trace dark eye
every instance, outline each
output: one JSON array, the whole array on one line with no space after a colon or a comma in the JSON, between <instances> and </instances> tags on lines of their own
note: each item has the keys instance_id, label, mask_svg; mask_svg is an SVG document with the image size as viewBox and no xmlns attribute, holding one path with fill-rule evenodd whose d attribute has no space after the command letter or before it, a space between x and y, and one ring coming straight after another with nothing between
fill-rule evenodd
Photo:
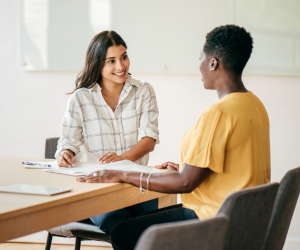
<instances>
[{"instance_id":1,"label":"dark eye","mask_svg":"<svg viewBox=\"0 0 300 250\"><path fill-rule=\"evenodd\" d=\"M128 55L124 55L123 58L124 60L127 59Z\"/></svg>"},{"instance_id":2,"label":"dark eye","mask_svg":"<svg viewBox=\"0 0 300 250\"><path fill-rule=\"evenodd\" d=\"M114 63L116 61L114 60L109 60L108 63Z\"/></svg>"}]
</instances>

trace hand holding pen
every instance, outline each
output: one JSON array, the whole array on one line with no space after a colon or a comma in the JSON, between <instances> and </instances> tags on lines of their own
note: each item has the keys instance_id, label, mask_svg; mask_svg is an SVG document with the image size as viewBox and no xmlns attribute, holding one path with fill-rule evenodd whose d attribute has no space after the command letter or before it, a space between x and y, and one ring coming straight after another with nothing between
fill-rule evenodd
<instances>
[{"instance_id":1,"label":"hand holding pen","mask_svg":"<svg viewBox=\"0 0 300 250\"><path fill-rule=\"evenodd\" d=\"M74 157L75 155L71 150L65 149L67 150L63 150L60 154L59 159L57 161L59 167L75 167L74 161Z\"/></svg>"}]
</instances>

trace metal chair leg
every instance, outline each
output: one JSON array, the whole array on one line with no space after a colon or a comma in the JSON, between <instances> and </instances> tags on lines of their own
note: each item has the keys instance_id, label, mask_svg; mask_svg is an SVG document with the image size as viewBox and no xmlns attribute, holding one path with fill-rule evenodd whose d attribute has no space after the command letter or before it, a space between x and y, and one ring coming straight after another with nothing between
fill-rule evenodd
<instances>
[{"instance_id":1,"label":"metal chair leg","mask_svg":"<svg viewBox=\"0 0 300 250\"><path fill-rule=\"evenodd\" d=\"M80 250L81 244L81 238L80 237L76 237L75 246L75 250Z\"/></svg>"},{"instance_id":2,"label":"metal chair leg","mask_svg":"<svg viewBox=\"0 0 300 250\"><path fill-rule=\"evenodd\" d=\"M48 234L46 245L45 250L50 250L52 241L52 235L53 234L49 233Z\"/></svg>"}]
</instances>

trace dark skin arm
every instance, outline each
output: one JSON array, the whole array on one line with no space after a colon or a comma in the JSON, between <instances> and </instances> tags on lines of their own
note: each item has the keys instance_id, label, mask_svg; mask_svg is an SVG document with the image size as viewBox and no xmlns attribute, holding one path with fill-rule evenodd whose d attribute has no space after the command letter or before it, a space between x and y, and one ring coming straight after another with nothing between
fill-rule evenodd
<instances>
[{"instance_id":1,"label":"dark skin arm","mask_svg":"<svg viewBox=\"0 0 300 250\"><path fill-rule=\"evenodd\" d=\"M184 164L181 172L174 171L159 173L154 173L151 177L149 183L149 190L164 193L176 194L177 193L189 193L191 192L202 183L209 173L211 171L207 168L202 168ZM128 183L138 187L140 186L140 173L135 172L131 172L112 170L104 170L94 173L97 176L89 176L76 179L81 182L98 183ZM146 173L143 174L142 183L143 188L146 189L147 187L147 178L150 174Z\"/></svg>"}]
</instances>

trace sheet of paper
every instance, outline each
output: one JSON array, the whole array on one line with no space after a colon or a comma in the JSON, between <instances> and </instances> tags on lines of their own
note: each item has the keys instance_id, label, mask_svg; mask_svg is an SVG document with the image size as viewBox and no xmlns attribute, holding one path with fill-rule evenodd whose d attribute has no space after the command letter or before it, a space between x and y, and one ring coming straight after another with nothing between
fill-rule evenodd
<instances>
[{"instance_id":1,"label":"sheet of paper","mask_svg":"<svg viewBox=\"0 0 300 250\"><path fill-rule=\"evenodd\" d=\"M45 169L44 171L48 172L64 174L77 176L88 175L93 173L94 172L105 169L112 170L132 171L149 173L162 172L162 170L136 164L128 160L123 160L125 161L121 161L107 164L97 164L79 163L75 164L75 167L71 168L59 167L61 168L55 169Z\"/></svg>"},{"instance_id":2,"label":"sheet of paper","mask_svg":"<svg viewBox=\"0 0 300 250\"><path fill-rule=\"evenodd\" d=\"M78 152L74 158L75 165L78 164L83 164L81 163L90 164L97 164L98 161L98 157L97 157L91 153L87 151L80 151L79 154Z\"/></svg>"},{"instance_id":3,"label":"sheet of paper","mask_svg":"<svg viewBox=\"0 0 300 250\"><path fill-rule=\"evenodd\" d=\"M159 172L165 171L149 167L136 164L128 160L121 161L107 164L98 164L98 157L92 154L87 151L81 151L74 157L74 161L75 167L70 168L64 167L59 167L56 160L47 162L34 162L37 163L51 165L51 167L46 168L37 166L27 165L23 165L27 168L43 168L47 172L57 173L76 176L83 176L91 174L94 172L105 169L115 170L130 171L150 173Z\"/></svg>"}]
</instances>

